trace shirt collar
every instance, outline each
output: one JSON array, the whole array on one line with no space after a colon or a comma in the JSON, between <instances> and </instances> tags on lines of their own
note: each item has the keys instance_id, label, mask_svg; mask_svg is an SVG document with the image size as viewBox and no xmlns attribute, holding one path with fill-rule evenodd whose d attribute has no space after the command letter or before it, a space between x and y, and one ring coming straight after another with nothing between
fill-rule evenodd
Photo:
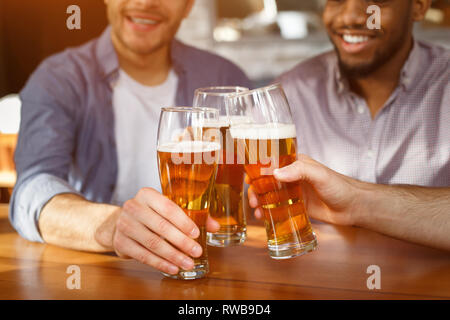
<instances>
[{"instance_id":1,"label":"shirt collar","mask_svg":"<svg viewBox=\"0 0 450 320\"><path fill-rule=\"evenodd\" d=\"M407 91L411 89L415 81L414 80L418 78L422 66L421 61L425 61L420 46L415 39L413 42L413 47L410 53L408 58L403 67L400 74L399 85L403 87ZM336 53L333 58L332 68L335 78L338 93L341 94L346 90L350 89L349 88L348 80L343 76L340 70Z\"/></svg>"},{"instance_id":2,"label":"shirt collar","mask_svg":"<svg viewBox=\"0 0 450 320\"><path fill-rule=\"evenodd\" d=\"M336 52L333 56L331 65L332 67L332 72L334 75L338 93L341 94L345 91L348 91L349 87L348 81L342 74L340 70L338 60Z\"/></svg>"},{"instance_id":3,"label":"shirt collar","mask_svg":"<svg viewBox=\"0 0 450 320\"><path fill-rule=\"evenodd\" d=\"M108 26L103 32L98 41L96 48L96 54L98 63L100 67L101 77L105 79L109 78L119 70L119 65L117 55L111 40L111 26Z\"/></svg>"},{"instance_id":4,"label":"shirt collar","mask_svg":"<svg viewBox=\"0 0 450 320\"><path fill-rule=\"evenodd\" d=\"M119 67L118 57L112 42L111 35L111 26L108 26L99 37L96 49L96 54L100 68L101 75L103 79L107 79L112 84L117 79ZM186 66L183 62L182 56L184 47L182 43L175 39L171 43L171 57L174 70L177 75L186 72Z\"/></svg>"},{"instance_id":5,"label":"shirt collar","mask_svg":"<svg viewBox=\"0 0 450 320\"><path fill-rule=\"evenodd\" d=\"M186 72L187 70L187 66L186 61L189 60L184 55L185 49L185 45L179 41L175 39L173 39L171 45L171 53L172 65L176 74L179 75Z\"/></svg>"},{"instance_id":6,"label":"shirt collar","mask_svg":"<svg viewBox=\"0 0 450 320\"><path fill-rule=\"evenodd\" d=\"M400 74L399 85L404 87L405 90L408 91L412 88L415 81L419 76L425 60L423 56L423 52L420 47L419 43L415 39L413 42L413 47L406 62L405 63Z\"/></svg>"}]
</instances>

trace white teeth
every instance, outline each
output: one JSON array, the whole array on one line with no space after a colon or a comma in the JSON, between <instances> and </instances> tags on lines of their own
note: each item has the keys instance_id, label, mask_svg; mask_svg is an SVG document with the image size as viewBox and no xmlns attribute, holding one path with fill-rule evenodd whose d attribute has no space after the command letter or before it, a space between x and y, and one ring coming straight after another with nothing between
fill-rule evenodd
<instances>
[{"instance_id":1,"label":"white teeth","mask_svg":"<svg viewBox=\"0 0 450 320\"><path fill-rule=\"evenodd\" d=\"M153 25L158 23L158 22L153 20L147 19L137 18L133 18L131 17L132 22L136 23L141 24Z\"/></svg>"},{"instance_id":2,"label":"white teeth","mask_svg":"<svg viewBox=\"0 0 450 320\"><path fill-rule=\"evenodd\" d=\"M348 43L355 44L365 42L369 40L369 37L365 36L356 36L345 34L341 37L343 37L344 41Z\"/></svg>"}]
</instances>

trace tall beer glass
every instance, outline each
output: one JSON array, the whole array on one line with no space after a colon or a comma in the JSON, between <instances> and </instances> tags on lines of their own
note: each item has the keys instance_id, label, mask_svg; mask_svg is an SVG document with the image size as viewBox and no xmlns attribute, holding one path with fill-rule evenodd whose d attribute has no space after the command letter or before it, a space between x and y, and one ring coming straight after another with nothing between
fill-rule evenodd
<instances>
[{"instance_id":1,"label":"tall beer glass","mask_svg":"<svg viewBox=\"0 0 450 320\"><path fill-rule=\"evenodd\" d=\"M232 124L230 131L233 138L238 140L238 158L245 162L244 167L263 211L268 241L268 247L270 256L275 259L286 259L306 253L315 249L317 245L316 237L311 227L305 207L299 182L283 183L276 180L273 176L273 170L293 163L297 158L297 137L289 106L281 85L276 84L270 86L242 93L236 94L230 98L230 106L237 108L245 108L247 116L252 119L252 124Z\"/></svg>"},{"instance_id":2,"label":"tall beer glass","mask_svg":"<svg viewBox=\"0 0 450 320\"><path fill-rule=\"evenodd\" d=\"M173 201L196 223L200 230L200 236L195 240L202 246L203 252L201 257L194 259L194 268L190 270L182 270L175 276L165 274L166 276L181 279L193 279L205 277L209 270L206 241L206 224L210 203L210 195L215 178L220 149L220 145L217 141L218 134L217 129L205 129L205 123L218 120L218 110L203 108L181 107L162 108L159 122L157 151L158 157L158 163L162 192L166 196Z\"/></svg>"},{"instance_id":3,"label":"tall beer glass","mask_svg":"<svg viewBox=\"0 0 450 320\"><path fill-rule=\"evenodd\" d=\"M211 198L210 213L213 218L220 223L220 230L216 233L207 233L207 243L212 246L225 247L227 246L238 245L244 242L246 237L246 219L243 207L244 168L242 163L237 163L236 141L232 139L229 130L230 122L241 122L246 120L241 117L240 112L235 112L227 109L227 99L230 94L248 91L248 88L240 87L210 87L197 89L194 98L194 106L214 108L219 111L219 121L211 126L219 128L221 133L221 139L222 151L220 156L217 175Z\"/></svg>"}]
</instances>

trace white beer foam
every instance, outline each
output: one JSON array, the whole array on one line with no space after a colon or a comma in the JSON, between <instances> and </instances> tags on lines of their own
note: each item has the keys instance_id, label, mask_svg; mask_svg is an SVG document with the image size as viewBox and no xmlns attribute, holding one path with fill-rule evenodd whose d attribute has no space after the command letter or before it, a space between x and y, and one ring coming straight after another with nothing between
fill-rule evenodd
<instances>
[{"instance_id":1,"label":"white beer foam","mask_svg":"<svg viewBox=\"0 0 450 320\"><path fill-rule=\"evenodd\" d=\"M157 151L161 152L176 153L193 153L219 151L221 148L220 144L216 142L200 141L181 141L179 142L172 142L166 143L157 147Z\"/></svg>"},{"instance_id":2,"label":"white beer foam","mask_svg":"<svg viewBox=\"0 0 450 320\"><path fill-rule=\"evenodd\" d=\"M267 140L294 138L296 137L295 124L271 123L267 124L243 124L231 127L230 130L231 135L234 139Z\"/></svg>"},{"instance_id":3,"label":"white beer foam","mask_svg":"<svg viewBox=\"0 0 450 320\"><path fill-rule=\"evenodd\" d=\"M204 127L212 127L214 128L227 127L231 124L238 124L251 123L251 118L247 116L229 116L231 117L224 116L220 116L218 120L217 121L213 121L202 123L203 128Z\"/></svg>"},{"instance_id":4,"label":"white beer foam","mask_svg":"<svg viewBox=\"0 0 450 320\"><path fill-rule=\"evenodd\" d=\"M202 123L202 127L216 128L225 127L229 126L228 121L225 119L218 119L220 120L213 121L209 121Z\"/></svg>"},{"instance_id":5,"label":"white beer foam","mask_svg":"<svg viewBox=\"0 0 450 320\"><path fill-rule=\"evenodd\" d=\"M237 115L233 115L235 116L230 116L229 119L230 124L238 125L241 124L250 124L252 121L251 117L247 116Z\"/></svg>"}]
</instances>

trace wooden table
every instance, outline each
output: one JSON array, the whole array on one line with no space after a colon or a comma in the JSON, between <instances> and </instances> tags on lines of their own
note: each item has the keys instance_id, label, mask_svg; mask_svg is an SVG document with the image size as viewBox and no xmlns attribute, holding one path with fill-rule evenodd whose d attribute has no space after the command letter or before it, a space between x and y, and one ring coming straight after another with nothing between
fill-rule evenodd
<instances>
[{"instance_id":1,"label":"wooden table","mask_svg":"<svg viewBox=\"0 0 450 320\"><path fill-rule=\"evenodd\" d=\"M0 206L0 299L423 299L450 299L450 253L397 240L361 228L339 227L321 223L312 223L319 240L319 247L315 252L289 260L277 261L269 258L266 249L264 227L255 224L249 226L248 238L244 246L227 248L209 248L209 257L211 272L206 279L182 281L165 278L154 269L130 260L123 260L113 255L72 251L49 245L28 242L17 235L7 221L7 206ZM71 275L66 272L69 265L79 265L81 272L81 290L67 290L66 280ZM367 285L367 268L371 265L378 265L381 270L381 289L368 290Z\"/></svg>"}]
</instances>

